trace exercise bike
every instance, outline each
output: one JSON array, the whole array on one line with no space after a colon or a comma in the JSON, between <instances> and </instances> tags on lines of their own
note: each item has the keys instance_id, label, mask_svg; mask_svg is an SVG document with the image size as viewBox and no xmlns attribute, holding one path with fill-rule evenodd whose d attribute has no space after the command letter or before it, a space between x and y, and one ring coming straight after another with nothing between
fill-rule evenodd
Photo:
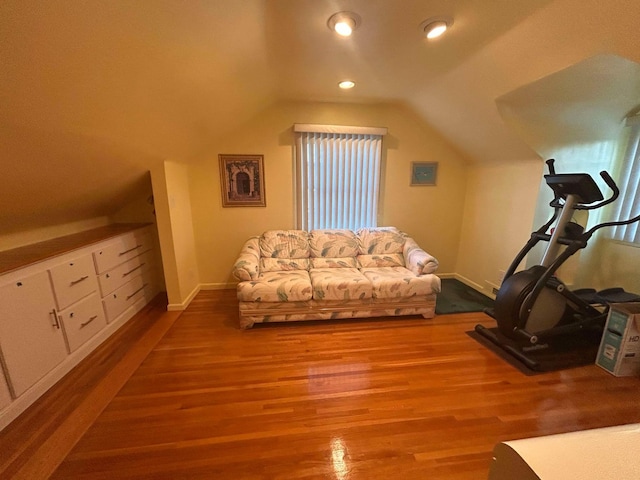
<instances>
[{"instance_id":1,"label":"exercise bike","mask_svg":"<svg viewBox=\"0 0 640 480\"><path fill-rule=\"evenodd\" d=\"M556 174L553 158L546 162L550 173L545 178L546 183L554 191L554 198L549 205L555 209L552 218L530 235L530 239L517 255L506 272L501 286L497 293L493 309L489 309L484 312L496 319L499 333L511 342L506 342L492 331L480 325L476 325L475 331L526 363L528 359L521 353L527 349L543 348L543 342L549 338L564 335L573 335L595 329L601 333L607 318L609 307L607 293L619 301L640 301L640 296L628 293L618 287L597 293L593 289L570 290L555 274L561 265L577 252L585 247L592 236L602 228L629 224L640 221L640 215L628 220L601 223L586 231L582 226L572 221L575 210L595 210L613 202L619 197L619 190L615 182L605 170L599 174L612 192L609 198L605 200L601 191L591 176L585 173ZM516 270L525 257L539 242L548 242L540 264L518 272ZM512 343L524 344L524 348L514 349ZM555 226L547 233L554 222Z\"/></svg>"}]
</instances>

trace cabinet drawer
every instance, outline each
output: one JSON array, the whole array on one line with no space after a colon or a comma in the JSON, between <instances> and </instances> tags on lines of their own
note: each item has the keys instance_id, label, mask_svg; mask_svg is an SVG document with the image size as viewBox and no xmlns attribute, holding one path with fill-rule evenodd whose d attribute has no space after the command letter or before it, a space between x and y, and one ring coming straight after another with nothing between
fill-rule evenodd
<instances>
[{"instance_id":1,"label":"cabinet drawer","mask_svg":"<svg viewBox=\"0 0 640 480\"><path fill-rule=\"evenodd\" d=\"M153 251L148 251L129 260L108 271L101 274L98 279L102 296L105 296L121 286L134 276L137 276L153 267L154 260Z\"/></svg>"},{"instance_id":2,"label":"cabinet drawer","mask_svg":"<svg viewBox=\"0 0 640 480\"><path fill-rule=\"evenodd\" d=\"M99 250L93 252L93 255L97 273L102 273L113 268L126 261L137 256L153 247L153 238L146 230L129 233L121 236Z\"/></svg>"},{"instance_id":3,"label":"cabinet drawer","mask_svg":"<svg viewBox=\"0 0 640 480\"><path fill-rule=\"evenodd\" d=\"M53 267L49 271L54 290L57 305L59 310L63 309L82 298L97 290L97 284L93 262L91 255L87 254Z\"/></svg>"},{"instance_id":4,"label":"cabinet drawer","mask_svg":"<svg viewBox=\"0 0 640 480\"><path fill-rule=\"evenodd\" d=\"M74 351L85 342L96 334L106 326L106 321L101 303L97 293L93 294L68 308L58 313L65 332L70 351Z\"/></svg>"},{"instance_id":5,"label":"cabinet drawer","mask_svg":"<svg viewBox=\"0 0 640 480\"><path fill-rule=\"evenodd\" d=\"M153 271L149 271L135 277L119 288L102 299L107 317L107 321L110 322L114 320L128 308L146 295L145 289L149 289L153 284Z\"/></svg>"}]
</instances>

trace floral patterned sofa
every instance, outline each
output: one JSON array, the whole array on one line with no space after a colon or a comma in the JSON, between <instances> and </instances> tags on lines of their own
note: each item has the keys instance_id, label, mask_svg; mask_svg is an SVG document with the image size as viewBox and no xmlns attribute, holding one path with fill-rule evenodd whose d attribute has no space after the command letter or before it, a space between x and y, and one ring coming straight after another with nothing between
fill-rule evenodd
<instances>
[{"instance_id":1,"label":"floral patterned sofa","mask_svg":"<svg viewBox=\"0 0 640 480\"><path fill-rule=\"evenodd\" d=\"M349 230L276 230L264 232L260 237L252 237L244 245L233 269L233 275L240 281L237 287L241 328L250 328L256 323L307 320L407 315L421 315L426 319L434 316L436 294L440 292L440 279L433 273L438 267L437 260L420 248L412 238L393 227L361 229L356 232Z\"/></svg>"}]
</instances>

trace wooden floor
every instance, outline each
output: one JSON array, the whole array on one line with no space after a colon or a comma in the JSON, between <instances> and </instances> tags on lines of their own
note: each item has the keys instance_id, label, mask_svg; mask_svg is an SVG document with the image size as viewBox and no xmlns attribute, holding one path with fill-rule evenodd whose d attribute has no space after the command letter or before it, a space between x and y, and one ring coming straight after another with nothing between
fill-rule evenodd
<instances>
[{"instance_id":1,"label":"wooden floor","mask_svg":"<svg viewBox=\"0 0 640 480\"><path fill-rule=\"evenodd\" d=\"M492 448L499 441L629 423L640 422L640 378L616 378L594 366L527 377L464 334L480 321L490 327L493 321L482 314L443 315L430 320L415 317L257 326L244 332L237 328L237 304L233 290L201 292L177 320L157 312L158 322L150 322L151 311L139 323L149 330L137 334L136 341L122 339L113 356L104 352L95 365L100 377L80 377L70 396L89 395L107 379L114 390L103 411L95 394L91 402L76 401L74 411L66 411L66 421L42 428L47 419L33 412L11 424L0 442L4 463L0 463L0 478L109 479L403 479L487 479ZM58 392L43 408L65 408L64 396ZM67 435L55 435L60 428L68 430Z\"/></svg>"}]
</instances>

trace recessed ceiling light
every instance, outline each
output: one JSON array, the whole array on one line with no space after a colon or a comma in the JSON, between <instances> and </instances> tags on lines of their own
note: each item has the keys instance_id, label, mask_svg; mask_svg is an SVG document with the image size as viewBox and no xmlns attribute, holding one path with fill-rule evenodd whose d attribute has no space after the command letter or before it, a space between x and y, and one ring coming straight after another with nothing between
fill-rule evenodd
<instances>
[{"instance_id":1,"label":"recessed ceiling light","mask_svg":"<svg viewBox=\"0 0 640 480\"><path fill-rule=\"evenodd\" d=\"M360 17L356 14L352 12L338 12L330 17L327 24L330 29L342 36L350 36L354 30L358 27L361 22Z\"/></svg>"},{"instance_id":2,"label":"recessed ceiling light","mask_svg":"<svg viewBox=\"0 0 640 480\"><path fill-rule=\"evenodd\" d=\"M420 24L419 28L422 33L429 39L434 39L439 37L444 34L447 29L451 27L453 23L453 19L450 17L433 17L426 20Z\"/></svg>"},{"instance_id":3,"label":"recessed ceiling light","mask_svg":"<svg viewBox=\"0 0 640 480\"><path fill-rule=\"evenodd\" d=\"M356 83L350 80L345 80L343 81L342 81L338 84L339 88L344 89L350 89L354 87Z\"/></svg>"}]
</instances>

